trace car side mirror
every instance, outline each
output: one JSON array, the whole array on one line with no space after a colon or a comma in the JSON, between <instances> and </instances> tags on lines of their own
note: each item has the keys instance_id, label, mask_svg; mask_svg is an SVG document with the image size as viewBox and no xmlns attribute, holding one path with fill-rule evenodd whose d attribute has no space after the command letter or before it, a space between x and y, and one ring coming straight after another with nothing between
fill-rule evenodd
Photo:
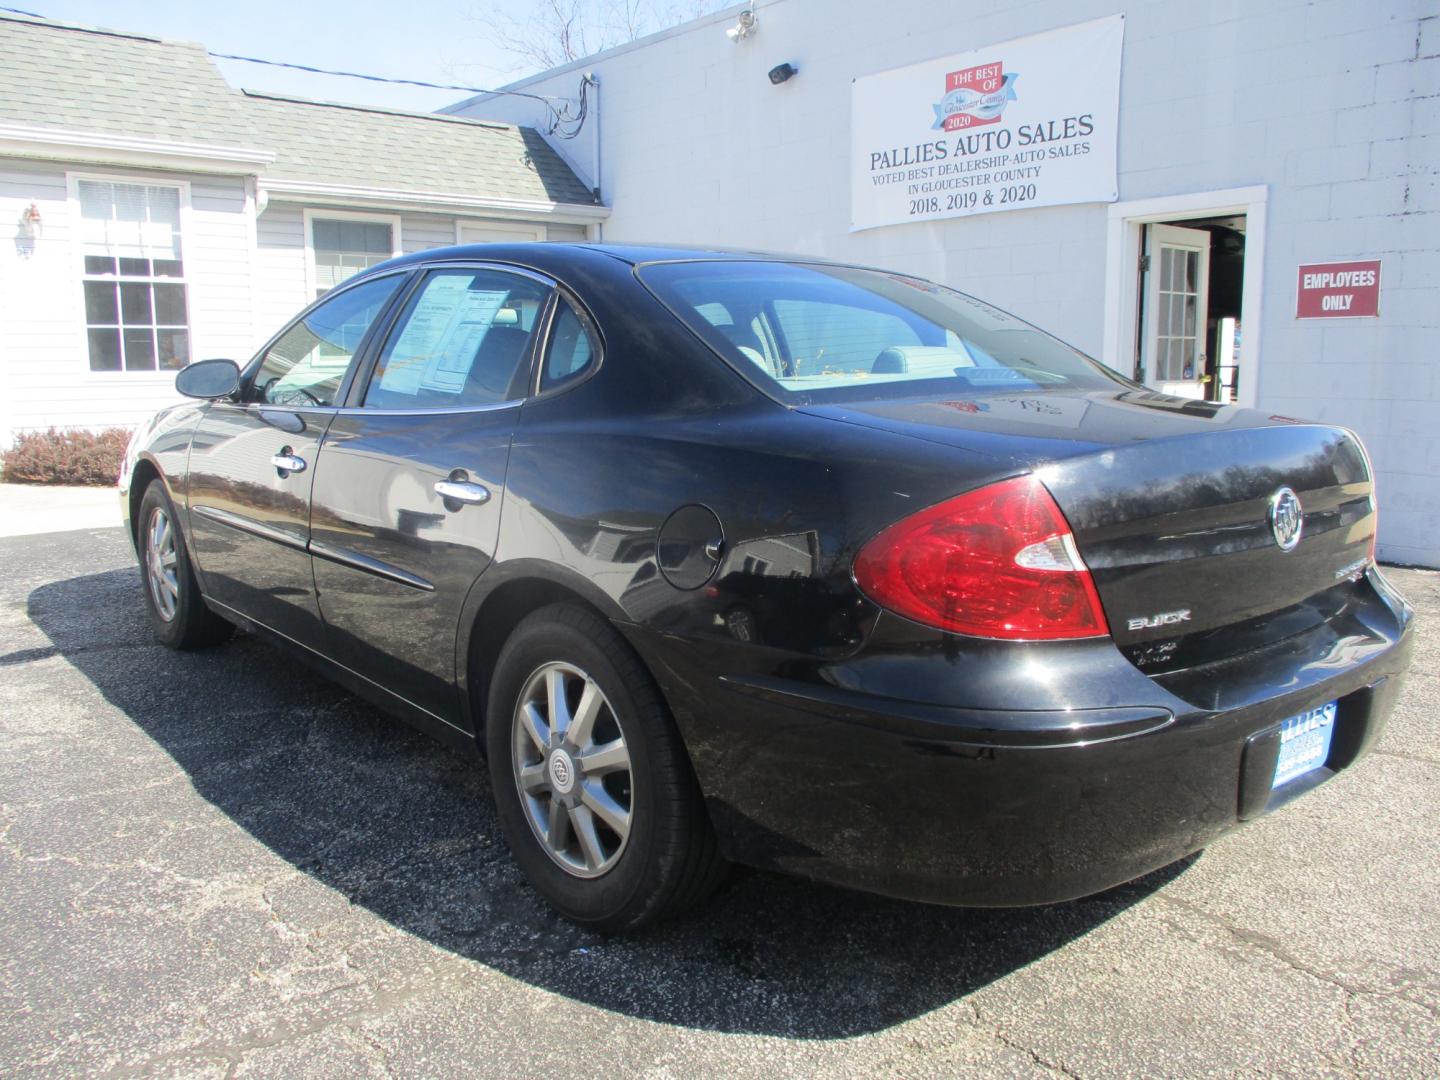
<instances>
[{"instance_id":1,"label":"car side mirror","mask_svg":"<svg viewBox=\"0 0 1440 1080\"><path fill-rule=\"evenodd\" d=\"M178 392L187 397L210 400L233 396L238 391L240 383L240 368L235 361L228 359L209 359L196 362L180 370L176 376L175 385Z\"/></svg>"}]
</instances>

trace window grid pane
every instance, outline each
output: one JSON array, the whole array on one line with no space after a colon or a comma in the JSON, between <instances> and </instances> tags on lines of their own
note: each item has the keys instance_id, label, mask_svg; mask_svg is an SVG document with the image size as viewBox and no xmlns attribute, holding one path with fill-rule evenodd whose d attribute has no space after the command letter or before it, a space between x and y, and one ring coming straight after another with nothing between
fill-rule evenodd
<instances>
[{"instance_id":1,"label":"window grid pane","mask_svg":"<svg viewBox=\"0 0 1440 1080\"><path fill-rule=\"evenodd\" d=\"M180 243L179 190L173 187L86 180L79 182L82 236L85 248L83 289L90 370L101 372L151 372L182 367L190 362L187 291Z\"/></svg>"},{"instance_id":2,"label":"window grid pane","mask_svg":"<svg viewBox=\"0 0 1440 1080\"><path fill-rule=\"evenodd\" d=\"M134 282L123 282L120 287L122 324L129 326L153 326L153 307L151 301L151 287L148 283Z\"/></svg>"},{"instance_id":3,"label":"window grid pane","mask_svg":"<svg viewBox=\"0 0 1440 1080\"><path fill-rule=\"evenodd\" d=\"M155 371L155 353L154 330L149 328L141 329L126 328L123 333L125 371Z\"/></svg>"},{"instance_id":4,"label":"window grid pane","mask_svg":"<svg viewBox=\"0 0 1440 1080\"><path fill-rule=\"evenodd\" d=\"M317 218L311 221L311 238L315 267L316 298L320 297L356 273L392 258L394 249L392 226L388 223L324 219Z\"/></svg>"},{"instance_id":5,"label":"window grid pane","mask_svg":"<svg viewBox=\"0 0 1440 1080\"><path fill-rule=\"evenodd\" d=\"M119 309L116 294L116 285L108 281L85 281L84 286L86 317L87 325L117 325L119 321Z\"/></svg>"},{"instance_id":6,"label":"window grid pane","mask_svg":"<svg viewBox=\"0 0 1440 1080\"><path fill-rule=\"evenodd\" d=\"M169 329L161 328L156 331L159 362L160 369L173 370L185 367L190 361L189 332L185 329Z\"/></svg>"},{"instance_id":7,"label":"window grid pane","mask_svg":"<svg viewBox=\"0 0 1440 1080\"><path fill-rule=\"evenodd\" d=\"M88 332L90 367L92 371L121 371L121 353L119 328L106 328L90 328Z\"/></svg>"},{"instance_id":8,"label":"window grid pane","mask_svg":"<svg viewBox=\"0 0 1440 1080\"><path fill-rule=\"evenodd\" d=\"M87 249L96 253L135 258L180 258L179 191L175 187L83 180L78 183L82 234Z\"/></svg>"},{"instance_id":9,"label":"window grid pane","mask_svg":"<svg viewBox=\"0 0 1440 1080\"><path fill-rule=\"evenodd\" d=\"M154 300L155 323L161 326L176 326L183 327L188 325L185 286L174 284L157 284L152 285Z\"/></svg>"},{"instance_id":10,"label":"window grid pane","mask_svg":"<svg viewBox=\"0 0 1440 1080\"><path fill-rule=\"evenodd\" d=\"M1156 359L1156 376L1163 381L1184 380L1187 364L1191 369L1191 377L1196 376L1195 365L1199 352L1198 302L1199 296L1199 254L1194 251L1172 247L1162 247L1160 254L1160 285L1157 308Z\"/></svg>"}]
</instances>

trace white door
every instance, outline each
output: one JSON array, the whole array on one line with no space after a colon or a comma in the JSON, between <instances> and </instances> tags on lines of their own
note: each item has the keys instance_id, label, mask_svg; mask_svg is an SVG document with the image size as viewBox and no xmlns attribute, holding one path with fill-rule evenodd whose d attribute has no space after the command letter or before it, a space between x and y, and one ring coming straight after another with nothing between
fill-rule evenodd
<instances>
[{"instance_id":1,"label":"white door","mask_svg":"<svg viewBox=\"0 0 1440 1080\"><path fill-rule=\"evenodd\" d=\"M546 239L544 226L517 223L475 222L460 221L458 229L458 243L465 244L505 242L510 243L536 241Z\"/></svg>"},{"instance_id":2,"label":"white door","mask_svg":"<svg viewBox=\"0 0 1440 1080\"><path fill-rule=\"evenodd\" d=\"M1160 224L1146 225L1147 268L1145 272L1142 336L1142 360L1145 384L1163 393L1181 397L1205 399L1205 386L1210 235L1207 231Z\"/></svg>"}]
</instances>

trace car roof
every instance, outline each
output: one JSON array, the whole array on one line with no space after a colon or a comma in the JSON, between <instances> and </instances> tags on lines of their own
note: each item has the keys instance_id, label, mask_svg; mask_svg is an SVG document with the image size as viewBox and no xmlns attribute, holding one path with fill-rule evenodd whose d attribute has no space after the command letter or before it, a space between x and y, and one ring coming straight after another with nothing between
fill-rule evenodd
<instances>
[{"instance_id":1,"label":"car roof","mask_svg":"<svg viewBox=\"0 0 1440 1080\"><path fill-rule=\"evenodd\" d=\"M581 242L546 241L523 243L481 243L425 249L389 260L366 271L367 276L377 271L418 263L477 260L505 262L545 269L564 263L567 257L603 255L631 266L670 261L755 261L829 263L833 261L815 256L713 247L657 244L608 244Z\"/></svg>"},{"instance_id":2,"label":"car roof","mask_svg":"<svg viewBox=\"0 0 1440 1080\"><path fill-rule=\"evenodd\" d=\"M587 244L572 245L608 254L617 259L636 265L652 262L681 260L819 262L831 261L820 257L736 248L678 245L646 244Z\"/></svg>"}]
</instances>

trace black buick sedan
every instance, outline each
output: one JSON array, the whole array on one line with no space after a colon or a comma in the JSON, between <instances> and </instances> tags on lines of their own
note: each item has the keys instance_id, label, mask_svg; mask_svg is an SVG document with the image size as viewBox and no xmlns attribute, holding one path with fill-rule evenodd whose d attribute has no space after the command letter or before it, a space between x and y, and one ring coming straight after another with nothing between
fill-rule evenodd
<instances>
[{"instance_id":1,"label":"black buick sedan","mask_svg":"<svg viewBox=\"0 0 1440 1080\"><path fill-rule=\"evenodd\" d=\"M1348 430L1155 394L983 301L901 273L744 254L582 245L489 245L426 252L373 267L322 297L245 364L205 360L179 373L177 388L194 401L161 412L133 438L119 487L141 566L147 612L160 641L180 649L221 642L239 624L272 640L413 725L485 754L502 831L534 887L569 917L607 930L633 927L699 901L734 860L896 896L961 905L1034 905L1096 892L1173 861L1335 775L1375 743L1407 667L1412 611L1374 567L1376 507L1367 453Z\"/></svg>"}]
</instances>

